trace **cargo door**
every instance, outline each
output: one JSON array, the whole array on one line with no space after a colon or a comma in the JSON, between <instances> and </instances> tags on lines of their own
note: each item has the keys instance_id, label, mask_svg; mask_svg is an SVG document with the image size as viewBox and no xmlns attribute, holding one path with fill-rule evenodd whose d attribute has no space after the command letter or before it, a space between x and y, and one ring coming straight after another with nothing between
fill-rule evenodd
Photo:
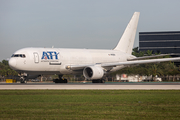
<instances>
[{"instance_id":1,"label":"cargo door","mask_svg":"<svg viewBox=\"0 0 180 120\"><path fill-rule=\"evenodd\" d=\"M39 63L39 56L37 52L34 52L34 61L35 63Z\"/></svg>"},{"instance_id":2,"label":"cargo door","mask_svg":"<svg viewBox=\"0 0 180 120\"><path fill-rule=\"evenodd\" d=\"M52 59L49 61L49 65L61 65L61 60L60 62L61 57L60 59L60 53L56 51L53 51L52 53L52 57L49 57Z\"/></svg>"}]
</instances>

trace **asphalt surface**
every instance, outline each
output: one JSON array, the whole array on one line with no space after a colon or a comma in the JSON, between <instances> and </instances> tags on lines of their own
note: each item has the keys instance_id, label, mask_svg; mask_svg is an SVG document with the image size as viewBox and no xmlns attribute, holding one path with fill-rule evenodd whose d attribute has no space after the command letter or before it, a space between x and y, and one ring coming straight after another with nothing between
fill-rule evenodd
<instances>
[{"instance_id":1,"label":"asphalt surface","mask_svg":"<svg viewBox=\"0 0 180 120\"><path fill-rule=\"evenodd\" d=\"M20 83L7 83L3 82L5 83L0 83L0 85L180 85L180 82L114 82L98 83L94 83L88 82L82 83L84 82L79 83L81 82L77 83L62 83L46 82L32 82L22 83L24 84Z\"/></svg>"},{"instance_id":2,"label":"asphalt surface","mask_svg":"<svg viewBox=\"0 0 180 120\"><path fill-rule=\"evenodd\" d=\"M107 82L109 83L72 83L64 84L60 83L56 84L54 83L27 83L23 84L19 83L0 83L0 90L25 90L42 89L55 90L57 89L62 90L60 89L67 90L76 90L74 89L81 90L101 90L99 89L108 90L180 90L180 82L148 82L130 83L124 83L120 82L112 83Z\"/></svg>"}]
</instances>

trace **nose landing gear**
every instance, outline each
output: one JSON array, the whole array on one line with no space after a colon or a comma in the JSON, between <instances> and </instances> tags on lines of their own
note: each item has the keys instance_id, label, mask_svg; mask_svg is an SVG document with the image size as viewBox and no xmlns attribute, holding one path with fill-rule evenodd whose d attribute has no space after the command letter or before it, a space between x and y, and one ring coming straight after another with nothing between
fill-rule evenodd
<instances>
[{"instance_id":1,"label":"nose landing gear","mask_svg":"<svg viewBox=\"0 0 180 120\"><path fill-rule=\"evenodd\" d=\"M27 83L27 79L23 76L21 76L20 79L20 83Z\"/></svg>"}]
</instances>

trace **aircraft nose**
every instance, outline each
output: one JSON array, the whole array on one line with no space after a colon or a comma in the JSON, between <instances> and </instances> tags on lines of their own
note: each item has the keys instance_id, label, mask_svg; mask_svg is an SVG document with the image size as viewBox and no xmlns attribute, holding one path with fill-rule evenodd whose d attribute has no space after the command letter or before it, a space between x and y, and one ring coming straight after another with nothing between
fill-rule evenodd
<instances>
[{"instance_id":1,"label":"aircraft nose","mask_svg":"<svg viewBox=\"0 0 180 120\"><path fill-rule=\"evenodd\" d=\"M15 69L16 65L16 59L15 58L11 58L9 61L9 66L13 69Z\"/></svg>"}]
</instances>

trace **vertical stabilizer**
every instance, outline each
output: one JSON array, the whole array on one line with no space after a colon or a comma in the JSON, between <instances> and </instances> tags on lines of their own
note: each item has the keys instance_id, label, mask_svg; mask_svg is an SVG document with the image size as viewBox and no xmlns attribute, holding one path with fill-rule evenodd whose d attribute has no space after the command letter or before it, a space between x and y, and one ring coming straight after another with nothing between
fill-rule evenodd
<instances>
[{"instance_id":1,"label":"vertical stabilizer","mask_svg":"<svg viewBox=\"0 0 180 120\"><path fill-rule=\"evenodd\" d=\"M126 28L119 42L115 48L113 49L115 50L119 50L128 54L131 54L132 52L132 50L134 43L136 32L137 27L140 13L139 12L135 12Z\"/></svg>"}]
</instances>

